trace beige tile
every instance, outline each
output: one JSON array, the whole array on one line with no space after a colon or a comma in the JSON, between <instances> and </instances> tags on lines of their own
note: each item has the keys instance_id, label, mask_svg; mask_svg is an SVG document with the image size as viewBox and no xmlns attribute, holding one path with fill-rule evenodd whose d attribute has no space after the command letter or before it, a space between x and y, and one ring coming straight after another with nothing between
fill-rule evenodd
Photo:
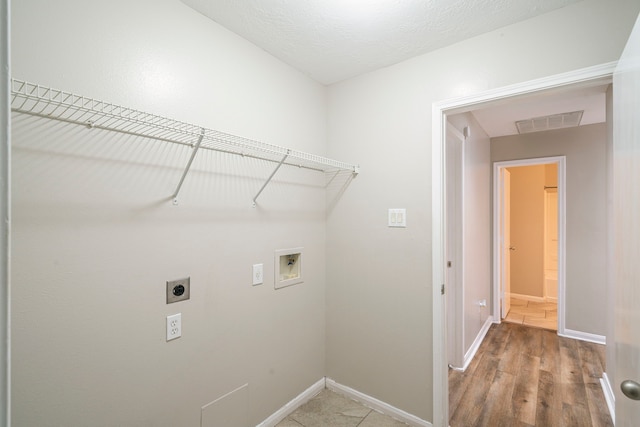
<instances>
[{"instance_id":1,"label":"beige tile","mask_svg":"<svg viewBox=\"0 0 640 427\"><path fill-rule=\"evenodd\" d=\"M276 427L304 427L299 423L289 417L287 417L282 421L275 426Z\"/></svg>"},{"instance_id":2,"label":"beige tile","mask_svg":"<svg viewBox=\"0 0 640 427\"><path fill-rule=\"evenodd\" d=\"M511 298L511 302L510 300L511 306L522 306L526 307L528 305L528 301L516 298Z\"/></svg>"},{"instance_id":3,"label":"beige tile","mask_svg":"<svg viewBox=\"0 0 640 427\"><path fill-rule=\"evenodd\" d=\"M362 422L358 427L406 427L407 424L396 420L386 415L377 412L372 410L366 418Z\"/></svg>"},{"instance_id":4,"label":"beige tile","mask_svg":"<svg viewBox=\"0 0 640 427\"><path fill-rule=\"evenodd\" d=\"M510 313L519 314L532 317L537 317L544 318L546 317L545 312L544 310L536 309L535 308L523 307L515 306L517 307L511 307Z\"/></svg>"},{"instance_id":5,"label":"beige tile","mask_svg":"<svg viewBox=\"0 0 640 427\"><path fill-rule=\"evenodd\" d=\"M524 315L518 313L514 313L512 309L504 320L511 323L515 323L522 324L522 323L524 319Z\"/></svg>"},{"instance_id":6,"label":"beige tile","mask_svg":"<svg viewBox=\"0 0 640 427\"><path fill-rule=\"evenodd\" d=\"M333 392L325 389L321 393L289 415L289 419L297 422L306 427L323 427L327 426L340 427L356 427L368 415L371 410L348 398Z\"/></svg>"}]
</instances>

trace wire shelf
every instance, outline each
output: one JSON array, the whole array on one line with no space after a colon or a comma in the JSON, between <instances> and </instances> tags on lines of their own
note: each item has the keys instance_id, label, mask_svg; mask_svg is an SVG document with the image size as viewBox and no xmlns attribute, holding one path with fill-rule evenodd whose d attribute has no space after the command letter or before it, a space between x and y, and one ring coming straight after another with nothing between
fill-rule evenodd
<instances>
[{"instance_id":1,"label":"wire shelf","mask_svg":"<svg viewBox=\"0 0 640 427\"><path fill-rule=\"evenodd\" d=\"M349 171L355 174L359 173L359 166L300 151L265 143L152 114L60 90L12 78L12 96L11 105L12 111L76 124L94 128L108 130L190 146L193 150L191 158L174 196L178 193L192 161L198 149L206 149L253 158L266 160L277 164L276 170L283 165L293 166L327 173L343 171ZM271 176L254 199L254 201L271 179Z\"/></svg>"}]
</instances>

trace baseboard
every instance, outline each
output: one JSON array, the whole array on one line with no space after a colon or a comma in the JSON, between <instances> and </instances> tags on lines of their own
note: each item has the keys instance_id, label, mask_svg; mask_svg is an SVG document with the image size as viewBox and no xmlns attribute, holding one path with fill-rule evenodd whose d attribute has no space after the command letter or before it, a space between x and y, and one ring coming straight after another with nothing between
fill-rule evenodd
<instances>
[{"instance_id":1,"label":"baseboard","mask_svg":"<svg viewBox=\"0 0 640 427\"><path fill-rule=\"evenodd\" d=\"M461 370L464 371L466 370L473 359L484 339L489 329L493 323L493 316L488 316L484 324L467 352L464 357L464 361L463 366Z\"/></svg>"},{"instance_id":2,"label":"baseboard","mask_svg":"<svg viewBox=\"0 0 640 427\"><path fill-rule=\"evenodd\" d=\"M540 297L527 295L511 293L510 295L512 299L513 298L523 300L537 302L546 302L545 298L544 297Z\"/></svg>"},{"instance_id":3,"label":"baseboard","mask_svg":"<svg viewBox=\"0 0 640 427\"><path fill-rule=\"evenodd\" d=\"M558 335L569 338L571 338L598 344L606 345L606 337L601 335L593 334L564 328L563 333L558 333Z\"/></svg>"},{"instance_id":4,"label":"baseboard","mask_svg":"<svg viewBox=\"0 0 640 427\"><path fill-rule=\"evenodd\" d=\"M301 406L306 403L326 388L326 381L324 377L311 386L289 402L265 420L255 427L273 427Z\"/></svg>"},{"instance_id":5,"label":"baseboard","mask_svg":"<svg viewBox=\"0 0 640 427\"><path fill-rule=\"evenodd\" d=\"M383 414L405 423L413 427L432 427L431 423L399 409L377 399L340 384L329 378L326 378L326 388L351 398L366 406Z\"/></svg>"},{"instance_id":6,"label":"baseboard","mask_svg":"<svg viewBox=\"0 0 640 427\"><path fill-rule=\"evenodd\" d=\"M600 381L608 408L613 422L615 426L615 395L608 376L606 372L603 372L603 376Z\"/></svg>"}]
</instances>

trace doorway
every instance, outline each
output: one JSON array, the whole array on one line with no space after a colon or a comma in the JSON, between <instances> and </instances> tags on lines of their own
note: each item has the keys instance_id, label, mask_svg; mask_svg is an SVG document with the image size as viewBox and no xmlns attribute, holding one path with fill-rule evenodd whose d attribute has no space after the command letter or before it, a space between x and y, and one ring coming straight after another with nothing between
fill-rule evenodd
<instances>
[{"instance_id":1,"label":"doorway","mask_svg":"<svg viewBox=\"0 0 640 427\"><path fill-rule=\"evenodd\" d=\"M432 167L432 257L433 263L432 278L434 285L432 289L433 315L433 419L434 426L448 426L448 384L446 311L445 307L444 286L446 274L445 239L445 189L444 167L446 116L470 111L489 105L510 103L536 94L565 92L575 88L606 84L610 83L616 64L608 63L602 65L489 91L476 95L441 102L433 104ZM493 311L495 312L497 295L492 295ZM565 328L559 312L559 329Z\"/></svg>"},{"instance_id":2,"label":"doorway","mask_svg":"<svg viewBox=\"0 0 640 427\"><path fill-rule=\"evenodd\" d=\"M494 271L493 289L494 303L493 317L504 321L555 330L564 334L565 292L565 257L566 216L565 177L566 157L558 157L494 162L494 205L493 209L494 227L493 251Z\"/></svg>"}]
</instances>

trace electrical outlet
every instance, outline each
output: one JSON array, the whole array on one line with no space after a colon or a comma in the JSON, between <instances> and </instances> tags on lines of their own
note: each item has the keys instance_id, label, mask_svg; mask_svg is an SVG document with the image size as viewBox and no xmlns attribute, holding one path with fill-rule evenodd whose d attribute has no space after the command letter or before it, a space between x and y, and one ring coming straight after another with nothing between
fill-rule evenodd
<instances>
[{"instance_id":1,"label":"electrical outlet","mask_svg":"<svg viewBox=\"0 0 640 427\"><path fill-rule=\"evenodd\" d=\"M181 313L176 314L172 315L166 317L167 323L166 331L167 335L167 341L169 341L181 337L182 328L181 321Z\"/></svg>"},{"instance_id":2,"label":"electrical outlet","mask_svg":"<svg viewBox=\"0 0 640 427\"><path fill-rule=\"evenodd\" d=\"M263 283L263 264L254 264L253 267L253 275L252 283L255 287L255 285L259 285Z\"/></svg>"},{"instance_id":3,"label":"electrical outlet","mask_svg":"<svg viewBox=\"0 0 640 427\"><path fill-rule=\"evenodd\" d=\"M168 304L190 299L190 277L185 278L166 282L166 303Z\"/></svg>"}]
</instances>

